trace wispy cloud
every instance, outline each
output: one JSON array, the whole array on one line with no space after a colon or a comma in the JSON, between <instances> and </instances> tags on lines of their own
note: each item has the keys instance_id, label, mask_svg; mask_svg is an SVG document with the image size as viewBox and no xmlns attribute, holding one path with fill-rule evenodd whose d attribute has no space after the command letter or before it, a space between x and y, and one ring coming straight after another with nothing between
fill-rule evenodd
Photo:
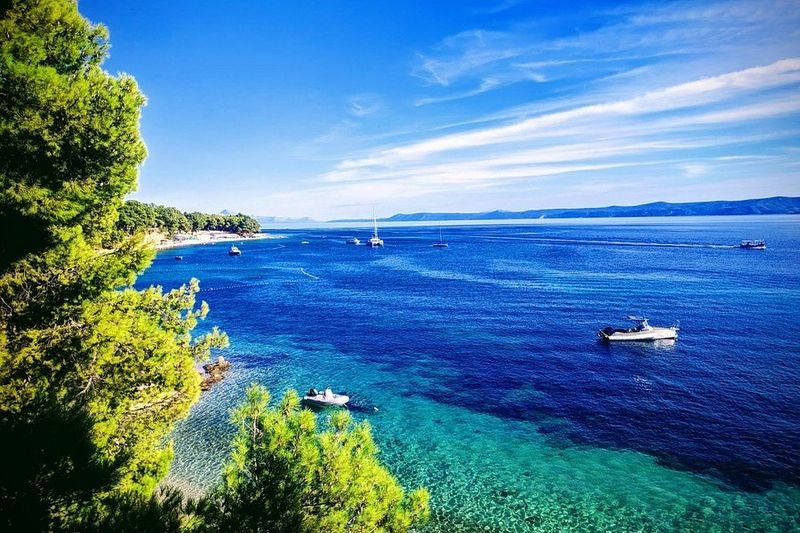
<instances>
[{"instance_id":1,"label":"wispy cloud","mask_svg":"<svg viewBox=\"0 0 800 533\"><path fill-rule=\"evenodd\" d=\"M480 8L473 9L471 13L478 15L491 15L506 11L517 7L525 3L525 0L501 0L495 4Z\"/></svg>"},{"instance_id":2,"label":"wispy cloud","mask_svg":"<svg viewBox=\"0 0 800 533\"><path fill-rule=\"evenodd\" d=\"M389 198L395 203L455 192L466 196L472 191L487 191L515 184L530 190L569 176L597 176L575 184L569 189L580 196L581 186L601 178L605 189L622 190L628 186L631 171L651 176L671 175L696 180L714 177L718 169L744 168L745 164L780 165L788 160L786 155L774 154L766 161L763 154L741 155L741 147L757 147L766 143L799 136L796 128L758 128L763 120L800 115L800 58L791 58L767 64L665 87L620 100L584 105L540 114L497 126L480 127L457 133L434 136L414 142L381 148L363 157L343 160L333 169L317 177L315 185L302 191L305 198L343 196L368 203ZM563 197L562 191L552 197Z\"/></svg>"},{"instance_id":3,"label":"wispy cloud","mask_svg":"<svg viewBox=\"0 0 800 533\"><path fill-rule=\"evenodd\" d=\"M381 106L381 100L378 95L365 93L354 95L349 99L348 108L350 114L356 117L366 117L374 114L380 110Z\"/></svg>"},{"instance_id":4,"label":"wispy cloud","mask_svg":"<svg viewBox=\"0 0 800 533\"><path fill-rule=\"evenodd\" d=\"M676 111L708 104L723 102L743 93L750 93L800 82L800 58L793 58L766 65L693 81L657 90L625 100L590 105L543 115L502 126L442 136L386 150L367 158L345 161L338 167L345 169L385 165L438 153L510 142L519 142L553 134L553 128L594 119L648 115L668 111ZM702 114L700 119L707 124L715 121L727 121L733 118L730 111ZM776 103L772 101L768 104L784 106L784 111L797 108L800 103L796 97ZM762 105L748 108L747 113L755 115L764 109ZM693 116L673 119L683 124L691 123Z\"/></svg>"},{"instance_id":5,"label":"wispy cloud","mask_svg":"<svg viewBox=\"0 0 800 533\"><path fill-rule=\"evenodd\" d=\"M708 165L704 163L689 163L682 166L687 177L694 177L701 176L707 173L709 169Z\"/></svg>"},{"instance_id":6,"label":"wispy cloud","mask_svg":"<svg viewBox=\"0 0 800 533\"><path fill-rule=\"evenodd\" d=\"M800 14L796 1L755 4L747 2L688 3L623 6L596 15L589 31L562 32L554 37L541 27L553 21L519 22L503 31L472 29L447 37L418 55L412 74L423 94L411 98L409 110L432 118L415 132L406 121L403 134L393 136L391 127L370 138L360 137L358 148L296 190L273 194L269 200L293 213L314 213L318 216L353 216L354 206L380 203L387 212L442 209L446 204L458 210L504 209L632 203L659 200L682 201L800 193L797 177L800 136ZM357 117L370 116L370 101L355 100L350 112ZM330 198L347 198L347 208L329 208ZM444 111L459 109L458 119Z\"/></svg>"},{"instance_id":7,"label":"wispy cloud","mask_svg":"<svg viewBox=\"0 0 800 533\"><path fill-rule=\"evenodd\" d=\"M554 22L546 18L520 23L503 31L474 29L450 36L428 50L419 53L412 74L439 93L418 98L417 102L436 103L477 96L491 89L500 89L517 83L561 80L600 85L622 82L620 74L629 79L638 75L643 79L650 74L637 68L654 62L661 65L660 74L674 83L695 76L699 62L723 70L735 70L757 61L763 63L796 54L800 25L800 9L795 1L753 3L743 2L639 4L587 15L590 21L594 16L593 29L542 39L540 35L549 33ZM499 81L488 89L479 90L486 78Z\"/></svg>"},{"instance_id":8,"label":"wispy cloud","mask_svg":"<svg viewBox=\"0 0 800 533\"><path fill-rule=\"evenodd\" d=\"M525 47L521 46L516 47L510 42L506 33L480 30L470 30L448 37L437 46L435 55L418 54L418 63L412 71L412 75L417 77L428 85L438 85L446 87L466 76L475 76L493 65L521 56L525 51Z\"/></svg>"},{"instance_id":9,"label":"wispy cloud","mask_svg":"<svg viewBox=\"0 0 800 533\"><path fill-rule=\"evenodd\" d=\"M415 106L422 106L431 104L463 99L468 97L475 96L494 89L500 86L501 82L499 80L492 78L487 78L481 82L480 86L474 89L458 93L455 93L440 97L428 97L417 99L414 103Z\"/></svg>"}]
</instances>

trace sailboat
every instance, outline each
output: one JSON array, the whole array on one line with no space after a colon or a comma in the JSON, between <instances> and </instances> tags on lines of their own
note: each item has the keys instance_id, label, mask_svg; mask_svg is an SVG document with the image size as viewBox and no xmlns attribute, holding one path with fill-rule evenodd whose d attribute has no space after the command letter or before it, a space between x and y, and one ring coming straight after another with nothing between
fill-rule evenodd
<instances>
[{"instance_id":1,"label":"sailboat","mask_svg":"<svg viewBox=\"0 0 800 533\"><path fill-rule=\"evenodd\" d=\"M437 248L446 248L449 246L448 243L444 242L442 238L442 234L441 227L439 227L439 231L440 235L439 241L433 244L432 243L432 247Z\"/></svg>"},{"instance_id":2,"label":"sailboat","mask_svg":"<svg viewBox=\"0 0 800 533\"><path fill-rule=\"evenodd\" d=\"M379 238L378 234L377 221L373 211L373 220L374 228L372 237L366 243L368 247L384 247L384 241Z\"/></svg>"}]
</instances>

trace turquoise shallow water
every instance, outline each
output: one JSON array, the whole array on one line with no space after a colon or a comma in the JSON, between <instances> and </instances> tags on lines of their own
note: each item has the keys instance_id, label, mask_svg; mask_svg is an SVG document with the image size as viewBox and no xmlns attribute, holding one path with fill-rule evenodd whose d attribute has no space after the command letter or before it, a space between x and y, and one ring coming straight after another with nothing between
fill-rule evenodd
<instances>
[{"instance_id":1,"label":"turquoise shallow water","mask_svg":"<svg viewBox=\"0 0 800 533\"><path fill-rule=\"evenodd\" d=\"M225 355L235 364L229 378L203 397L176 431L176 457L170 481L199 490L215 482L230 435L228 414L250 382L264 383L276 395L287 388L330 387L351 394L354 416L370 420L384 461L406 487L430 487L434 515L426 531L692 530L715 531L787 531L800 528L800 490L797 485L800 406L796 309L800 308L800 223L791 218L621 226L581 225L444 228L450 249L430 249L439 232L429 228L387 229L385 250L370 250L343 244L352 231L312 230L285 233L286 239L244 243L242 257L230 259L221 245L181 249L184 261L175 263L172 252L162 253L139 282L171 286L198 276L212 310L209 321L228 331L233 345ZM658 324L681 319L681 338L673 345L603 346L593 337L596 330L630 312L645 312ZM771 248L759 255L730 248L739 238L766 237ZM757 342L741 332L759 332Z\"/></svg>"}]
</instances>

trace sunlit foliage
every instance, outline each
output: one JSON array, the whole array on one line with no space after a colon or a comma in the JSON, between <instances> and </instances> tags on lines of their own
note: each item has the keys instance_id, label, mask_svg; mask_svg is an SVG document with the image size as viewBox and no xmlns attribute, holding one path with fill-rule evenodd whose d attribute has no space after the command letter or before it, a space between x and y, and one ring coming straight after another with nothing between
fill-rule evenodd
<instances>
[{"instance_id":1,"label":"sunlit foliage","mask_svg":"<svg viewBox=\"0 0 800 533\"><path fill-rule=\"evenodd\" d=\"M136 291L129 287L154 254L137 236L107 245L125 195L135 189L138 168L146 153L139 132L139 114L145 101L131 76L113 77L99 67L108 50L106 29L84 20L70 0L17 0L0 2L0 224L4 228L0 248L0 439L8 453L0 488L0 530L73 528L89 508L103 509L105 501L124 493L150 494L168 468L172 450L166 438L175 421L185 416L199 393L199 377L193 367L195 359L207 357L211 347L224 345L227 339L217 331L193 340L190 332L207 311L206 305L196 306L197 281L165 294L159 289Z\"/></svg>"},{"instance_id":2,"label":"sunlit foliage","mask_svg":"<svg viewBox=\"0 0 800 533\"><path fill-rule=\"evenodd\" d=\"M428 519L428 491L419 488L407 496L395 479L380 463L369 425L365 422L354 424L348 411L340 410L331 415L326 431L318 431L315 413L301 407L296 391L288 391L277 406L269 408L270 395L263 387L254 385L248 390L246 402L235 411L233 416L238 432L234 439L232 457L225 470L223 483L210 498L214 505L208 507L217 513L209 518L207 526L212 531L324 531L328 532L363 531L404 531Z\"/></svg>"}]
</instances>

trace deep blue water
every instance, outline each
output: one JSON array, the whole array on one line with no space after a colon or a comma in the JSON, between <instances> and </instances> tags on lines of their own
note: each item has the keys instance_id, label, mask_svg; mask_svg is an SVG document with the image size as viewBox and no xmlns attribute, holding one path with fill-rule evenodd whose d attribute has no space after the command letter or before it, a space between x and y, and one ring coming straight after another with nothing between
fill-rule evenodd
<instances>
[{"instance_id":1,"label":"deep blue water","mask_svg":"<svg viewBox=\"0 0 800 533\"><path fill-rule=\"evenodd\" d=\"M215 476L229 431L227 413L250 381L264 382L276 395L286 388L331 387L351 393L356 416L370 420L388 465L408 487L422 483L432 488L434 512L431 530L526 530L558 523L591 529L700 527L722 522L732 528L756 524L798 525L800 461L800 217L735 217L649 221L538 224L522 226L442 226L448 249L434 249L438 227L382 228L383 250L344 244L348 236L369 237L368 229L275 230L286 238L243 242L241 257L229 257L223 244L162 252L137 284L173 287L196 276L211 310L208 321L228 332L233 346L225 354L235 365L231 377L204 398L178 431L174 476L204 486ZM627 314L646 314L656 326L680 321L680 337L674 344L605 345L594 334L605 325L622 325ZM744 238L766 238L767 251L746 251L731 246ZM564 517L556 513L570 504L579 509ZM642 485L610 495L619 484ZM593 495L590 511L580 492ZM520 478L503 486L494 478ZM642 480L631 481L634 468Z\"/></svg>"}]
</instances>

